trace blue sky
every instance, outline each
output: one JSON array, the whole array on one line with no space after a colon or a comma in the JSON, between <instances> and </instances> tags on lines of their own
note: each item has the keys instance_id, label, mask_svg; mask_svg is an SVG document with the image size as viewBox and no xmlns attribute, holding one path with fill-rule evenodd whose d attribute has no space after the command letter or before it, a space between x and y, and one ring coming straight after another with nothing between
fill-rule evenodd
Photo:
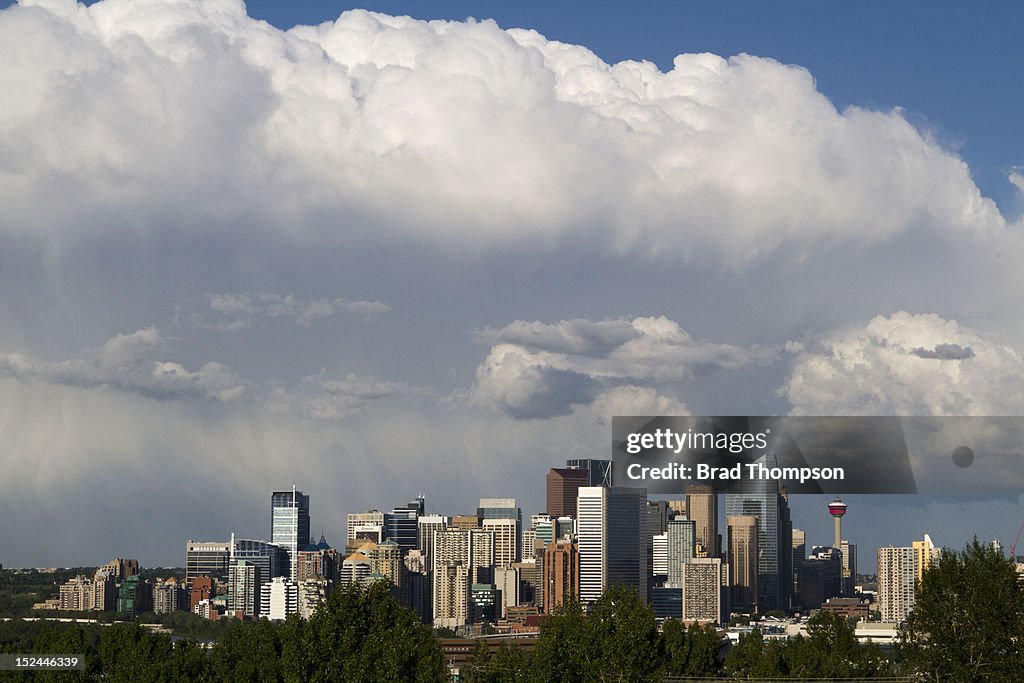
<instances>
[{"instance_id":1,"label":"blue sky","mask_svg":"<svg viewBox=\"0 0 1024 683\"><path fill-rule=\"evenodd\" d=\"M0 546L3 565L99 563L132 550L145 565L180 563L180 544L189 537L265 536L267 492L295 483L312 498L313 526L340 539L346 512L398 504L423 491L431 512L471 511L479 497L518 497L526 515L543 509L543 472L569 458L607 455L612 414L1024 415L1024 224L1022 220L1024 90L1018 36L1024 10L1017 4L848 3L469 4L385 3L369 10L451 22L439 24L352 12L330 25L347 5L317 2L249 3L247 14L230 1L104 0L85 9L52 0L0 11L0 362ZM929 530L938 544L1016 533L1021 499L853 500L845 526L868 558L876 545L906 542ZM794 515L817 544L830 534L822 501L801 500ZM1024 490L1024 467L1002 473L1005 481ZM124 519L117 538L101 523L66 521ZM462 21L469 16L496 19L498 26Z\"/></svg>"}]
</instances>

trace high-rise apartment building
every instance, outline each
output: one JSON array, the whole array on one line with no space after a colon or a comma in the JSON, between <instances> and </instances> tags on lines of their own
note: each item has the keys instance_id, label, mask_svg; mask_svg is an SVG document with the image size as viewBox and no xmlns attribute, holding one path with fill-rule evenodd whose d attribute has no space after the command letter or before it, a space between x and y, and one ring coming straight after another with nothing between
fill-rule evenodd
<instances>
[{"instance_id":1,"label":"high-rise apartment building","mask_svg":"<svg viewBox=\"0 0 1024 683\"><path fill-rule=\"evenodd\" d=\"M551 468L547 474L546 485L547 514L553 518L565 516L572 517L576 516L576 501L578 490L581 486L590 486L590 472L585 469Z\"/></svg>"},{"instance_id":2,"label":"high-rise apartment building","mask_svg":"<svg viewBox=\"0 0 1024 683\"><path fill-rule=\"evenodd\" d=\"M287 576L294 577L297 572L297 555L299 550L305 548L310 542L309 496L297 491L294 485L290 491L276 491L271 493L271 509L272 513L271 532L271 543L285 549L288 559Z\"/></svg>"},{"instance_id":3,"label":"high-rise apartment building","mask_svg":"<svg viewBox=\"0 0 1024 683\"><path fill-rule=\"evenodd\" d=\"M258 615L260 611L261 583L263 579L260 566L246 560L234 560L229 567L227 606L229 612L251 618Z\"/></svg>"},{"instance_id":4,"label":"high-rise apartment building","mask_svg":"<svg viewBox=\"0 0 1024 683\"><path fill-rule=\"evenodd\" d=\"M682 584L682 577L683 565L696 557L696 522L678 515L668 520L666 535L666 570L667 582L677 586Z\"/></svg>"},{"instance_id":5,"label":"high-rise apartment building","mask_svg":"<svg viewBox=\"0 0 1024 683\"><path fill-rule=\"evenodd\" d=\"M417 521L418 533L418 548L426 557L429 564L433 556L434 548L434 539L437 532L448 527L449 523L448 518L440 515L420 516Z\"/></svg>"},{"instance_id":6,"label":"high-rise apartment building","mask_svg":"<svg viewBox=\"0 0 1024 683\"><path fill-rule=\"evenodd\" d=\"M259 616L270 621L284 621L290 615L298 612L299 602L299 593L298 582L284 577L276 577L270 581L262 583L260 587L260 601Z\"/></svg>"},{"instance_id":7,"label":"high-rise apartment building","mask_svg":"<svg viewBox=\"0 0 1024 683\"><path fill-rule=\"evenodd\" d=\"M494 533L495 557L495 566L502 567L509 567L514 562L518 562L521 556L520 543L520 535L522 527L522 511L516 504L515 499L480 498L477 515L481 522L480 526Z\"/></svg>"},{"instance_id":8,"label":"high-rise apartment building","mask_svg":"<svg viewBox=\"0 0 1024 683\"><path fill-rule=\"evenodd\" d=\"M455 629L465 625L468 621L471 583L469 579L469 565L457 562L435 563L433 582L433 625L438 628L446 628Z\"/></svg>"},{"instance_id":9,"label":"high-rise apartment building","mask_svg":"<svg viewBox=\"0 0 1024 683\"><path fill-rule=\"evenodd\" d=\"M564 605L571 596L579 596L579 554L577 544L570 542L565 541L548 544L545 550L543 565L543 606L545 614L550 614Z\"/></svg>"},{"instance_id":10,"label":"high-rise apartment building","mask_svg":"<svg viewBox=\"0 0 1024 683\"><path fill-rule=\"evenodd\" d=\"M940 552L934 545L929 535L925 534L923 540L912 542L912 548L914 553L915 571L915 577L918 582L922 580L924 572L934 560L938 559Z\"/></svg>"},{"instance_id":11,"label":"high-rise apartment building","mask_svg":"<svg viewBox=\"0 0 1024 683\"><path fill-rule=\"evenodd\" d=\"M519 561L519 554L517 533L520 523L514 519L496 519L484 518L482 524L482 529L489 532L493 535L494 557L493 563L496 568L508 568L515 562Z\"/></svg>"},{"instance_id":12,"label":"high-rise apartment building","mask_svg":"<svg viewBox=\"0 0 1024 683\"><path fill-rule=\"evenodd\" d=\"M508 613L508 608L520 605L520 593L519 588L520 580L519 571L512 566L505 568L499 567L495 569L495 577L494 584L500 595L500 608L496 608L496 614L499 618L504 619Z\"/></svg>"},{"instance_id":13,"label":"high-rise apartment building","mask_svg":"<svg viewBox=\"0 0 1024 683\"><path fill-rule=\"evenodd\" d=\"M924 572L938 557L940 552L933 544L929 535L925 534L923 540L912 542L911 547L880 547L877 552L877 571L879 603L882 621L902 623L906 619L914 605L916 583L920 581Z\"/></svg>"},{"instance_id":14,"label":"high-rise apartment building","mask_svg":"<svg viewBox=\"0 0 1024 683\"><path fill-rule=\"evenodd\" d=\"M187 609L187 596L183 586L173 577L162 581L158 581L153 584L152 589L153 613L158 614L168 614L180 610Z\"/></svg>"},{"instance_id":15,"label":"high-rise apartment building","mask_svg":"<svg viewBox=\"0 0 1024 683\"><path fill-rule=\"evenodd\" d=\"M629 587L637 592L641 600L646 602L649 570L645 533L644 516L646 505L646 489L619 487L580 487L578 494L577 514L580 584L580 600L585 603L595 602L608 587L618 585Z\"/></svg>"},{"instance_id":16,"label":"high-rise apartment building","mask_svg":"<svg viewBox=\"0 0 1024 683\"><path fill-rule=\"evenodd\" d=\"M153 607L152 598L152 584L142 579L137 573L122 580L118 586L117 593L117 613L136 616L145 612L152 611Z\"/></svg>"},{"instance_id":17,"label":"high-rise apartment building","mask_svg":"<svg viewBox=\"0 0 1024 683\"><path fill-rule=\"evenodd\" d=\"M914 605L915 589L915 555L913 547L882 547L877 550L877 573L879 609L882 621L898 623L905 621Z\"/></svg>"},{"instance_id":18,"label":"high-rise apartment building","mask_svg":"<svg viewBox=\"0 0 1024 683\"><path fill-rule=\"evenodd\" d=\"M682 599L682 619L684 623L721 623L723 619L722 582L723 570L721 558L695 558L683 566Z\"/></svg>"},{"instance_id":19,"label":"high-rise apartment building","mask_svg":"<svg viewBox=\"0 0 1024 683\"><path fill-rule=\"evenodd\" d=\"M126 559L118 557L98 568L98 571L103 571L110 575L116 582L120 582L124 579L139 574L139 564L137 560L133 559Z\"/></svg>"}]
</instances>

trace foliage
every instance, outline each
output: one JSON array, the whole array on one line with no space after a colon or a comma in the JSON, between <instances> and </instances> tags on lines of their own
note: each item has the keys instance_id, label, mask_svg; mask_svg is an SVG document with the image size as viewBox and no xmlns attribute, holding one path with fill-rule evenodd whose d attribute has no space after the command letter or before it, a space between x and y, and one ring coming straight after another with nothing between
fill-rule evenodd
<instances>
[{"instance_id":1,"label":"foliage","mask_svg":"<svg viewBox=\"0 0 1024 683\"><path fill-rule=\"evenodd\" d=\"M856 641L853 627L838 615L820 610L808 623L808 636L784 640L764 640L760 631L756 629L740 637L738 644L729 652L724 664L724 674L736 678L768 678L782 676L798 678L870 678L889 675L890 666L878 646L861 644Z\"/></svg>"},{"instance_id":2,"label":"foliage","mask_svg":"<svg viewBox=\"0 0 1024 683\"><path fill-rule=\"evenodd\" d=\"M1024 588L1012 562L998 550L978 543L977 538L960 553L945 551L925 571L916 594L914 607L908 619L901 651L908 666L927 680L944 681L1002 680L1011 681L1024 680Z\"/></svg>"}]
</instances>

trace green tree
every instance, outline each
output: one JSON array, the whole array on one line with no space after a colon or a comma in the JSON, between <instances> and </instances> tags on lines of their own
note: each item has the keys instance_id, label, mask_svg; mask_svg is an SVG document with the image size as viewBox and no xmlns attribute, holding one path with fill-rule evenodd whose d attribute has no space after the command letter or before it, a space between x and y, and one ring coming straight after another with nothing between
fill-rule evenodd
<instances>
[{"instance_id":1,"label":"green tree","mask_svg":"<svg viewBox=\"0 0 1024 683\"><path fill-rule=\"evenodd\" d=\"M723 671L728 677L747 678L757 676L760 670L765 647L764 641L760 630L755 628L749 633L740 635L738 643L731 648L724 662Z\"/></svg>"},{"instance_id":2,"label":"green tree","mask_svg":"<svg viewBox=\"0 0 1024 683\"><path fill-rule=\"evenodd\" d=\"M916 592L914 608L908 618L902 646L903 657L910 669L928 681L974 681L979 680L1024 681L1024 588L1013 563L992 547L979 544L976 538L960 553L944 550L924 573Z\"/></svg>"},{"instance_id":3,"label":"green tree","mask_svg":"<svg viewBox=\"0 0 1024 683\"><path fill-rule=\"evenodd\" d=\"M577 599L571 598L558 610L548 615L541 623L539 636L532 658L532 663L536 680L554 683L573 683L584 680L595 646L587 642L587 637L584 624L585 617L583 607Z\"/></svg>"},{"instance_id":4,"label":"green tree","mask_svg":"<svg viewBox=\"0 0 1024 683\"><path fill-rule=\"evenodd\" d=\"M468 683L489 683L493 678L491 670L492 664L492 657L490 649L486 641L482 639L478 639L475 644L474 651L462 673L464 680Z\"/></svg>"},{"instance_id":5,"label":"green tree","mask_svg":"<svg viewBox=\"0 0 1024 683\"><path fill-rule=\"evenodd\" d=\"M281 668L282 641L278 625L265 621L243 623L229 630L215 648L212 654L212 668L218 680L235 683L277 683L284 680Z\"/></svg>"},{"instance_id":6,"label":"green tree","mask_svg":"<svg viewBox=\"0 0 1024 683\"><path fill-rule=\"evenodd\" d=\"M351 681L380 682L403 681L429 683L445 679L448 670L441 651L429 628L421 624L413 612L399 604L390 592L390 586L383 582L376 582L367 588L352 583L335 590L325 608L320 610L302 627L303 637L296 642L303 648L302 656L310 665L303 677L289 680L316 682Z\"/></svg>"},{"instance_id":7,"label":"green tree","mask_svg":"<svg viewBox=\"0 0 1024 683\"><path fill-rule=\"evenodd\" d=\"M157 683L168 680L163 666L172 658L173 647L169 637L162 635L157 635L147 631L137 624L116 624L105 629L100 639L99 652L105 679L118 683Z\"/></svg>"},{"instance_id":8,"label":"green tree","mask_svg":"<svg viewBox=\"0 0 1024 683\"><path fill-rule=\"evenodd\" d=\"M685 670L685 675L692 677L709 677L717 675L720 664L718 656L722 646L722 641L713 625L703 626L696 624L691 624L688 630L686 639L687 645L687 652Z\"/></svg>"},{"instance_id":9,"label":"green tree","mask_svg":"<svg viewBox=\"0 0 1024 683\"><path fill-rule=\"evenodd\" d=\"M531 661L536 680L557 682L596 681L641 681L654 680L659 676L662 662L659 636L652 611L641 603L634 590L623 587L611 587L591 607L589 614L585 614L578 600L569 601L559 612L548 616L542 623L540 636Z\"/></svg>"},{"instance_id":10,"label":"green tree","mask_svg":"<svg viewBox=\"0 0 1024 683\"><path fill-rule=\"evenodd\" d=\"M526 683L531 680L532 667L530 659L520 647L504 643L494 656L492 667L492 683Z\"/></svg>"},{"instance_id":11,"label":"green tree","mask_svg":"<svg viewBox=\"0 0 1024 683\"><path fill-rule=\"evenodd\" d=\"M659 652L660 643L653 610L643 605L634 590L620 586L612 586L594 604L584 624L586 636L591 644L600 644L598 652L591 658L591 662L597 662L597 666L591 666L589 672L594 681L640 681L651 680L660 667Z\"/></svg>"}]
</instances>

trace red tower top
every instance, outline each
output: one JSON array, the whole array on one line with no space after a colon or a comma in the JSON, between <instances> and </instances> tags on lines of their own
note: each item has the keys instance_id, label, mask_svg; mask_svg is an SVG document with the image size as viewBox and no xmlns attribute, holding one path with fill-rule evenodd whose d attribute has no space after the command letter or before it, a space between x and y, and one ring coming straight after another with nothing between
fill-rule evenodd
<instances>
[{"instance_id":1,"label":"red tower top","mask_svg":"<svg viewBox=\"0 0 1024 683\"><path fill-rule=\"evenodd\" d=\"M845 515L847 510L847 505L841 501L838 496L835 500L828 505L830 514L834 517L841 517Z\"/></svg>"}]
</instances>

